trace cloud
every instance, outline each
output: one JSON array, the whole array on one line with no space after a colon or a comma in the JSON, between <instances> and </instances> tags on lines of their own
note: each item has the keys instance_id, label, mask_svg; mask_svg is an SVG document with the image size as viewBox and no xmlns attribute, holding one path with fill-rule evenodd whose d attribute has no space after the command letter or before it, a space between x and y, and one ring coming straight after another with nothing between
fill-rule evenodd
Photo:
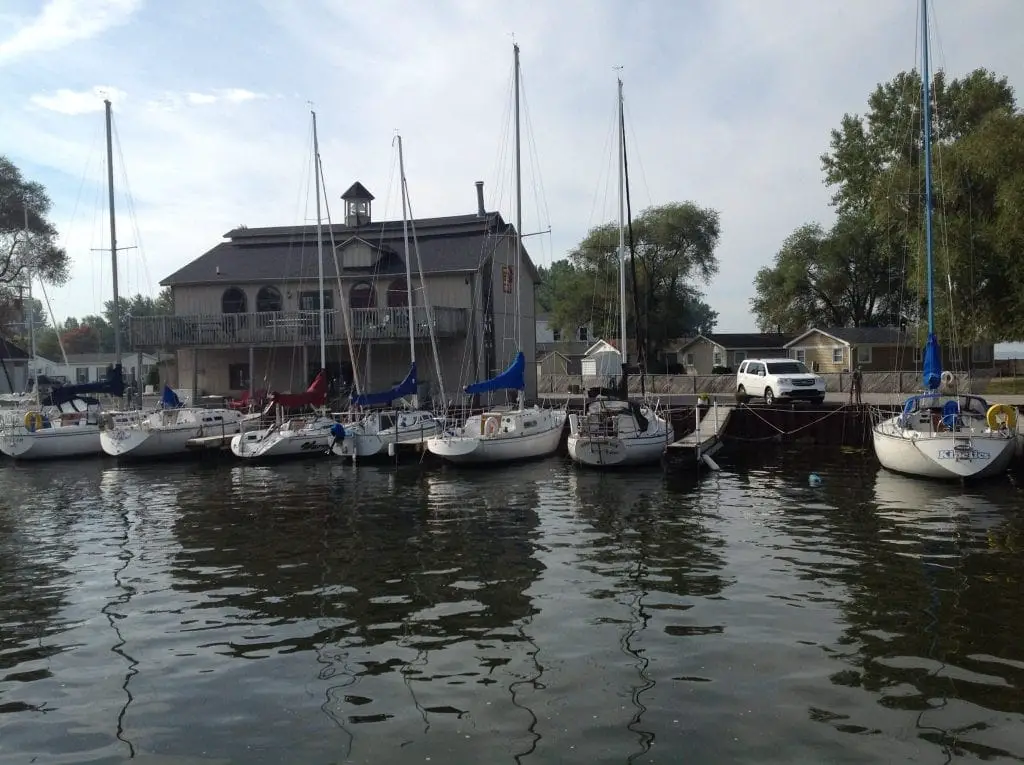
<instances>
[{"instance_id":1,"label":"cloud","mask_svg":"<svg viewBox=\"0 0 1024 765\"><path fill-rule=\"evenodd\" d=\"M413 210L417 216L464 214L476 210L474 180L484 180L487 206L513 218L509 121L513 30L521 46L524 89L523 171L524 231L552 231L526 240L532 256L541 263L563 256L595 225L615 219L614 147L615 65L623 65L633 212L653 204L689 200L721 211L720 273L707 288L707 299L720 314L720 331L752 330L749 302L756 269L770 262L785 236L806 221L830 222L832 214L818 159L844 112L863 112L874 86L915 65L915 3L884 0L829 4L814 0L656 0L630 7L606 0L522 1L495 6L468 0L438 0L430 5L379 0L370 5L334 0L284 5L273 0L244 7L193 0L148 4L114 42L99 35L46 56L46 66L0 70L0 83L10 107L3 112L4 151L32 178L45 183L55 202L54 220L75 260L73 282L54 298L72 316L94 312L111 290L107 255L90 251L103 245L102 116L70 118L103 109L97 82L116 94L114 113L119 141L117 194L121 244L141 246L122 256L122 291L157 289L157 281L213 246L232 226L288 224L311 220L309 103L317 109L328 200L337 219L340 193L357 179L375 194L375 218L401 216L392 135L400 128ZM956 76L983 65L1024 84L1024 61L1017 54L1024 4L1018 0L934 3L933 18L940 35L934 62Z\"/></svg>"},{"instance_id":2,"label":"cloud","mask_svg":"<svg viewBox=\"0 0 1024 765\"><path fill-rule=\"evenodd\" d=\"M33 54L54 51L77 42L87 40L127 21L140 5L142 0L50 0L35 18L22 24L14 33L0 41L0 64Z\"/></svg>"},{"instance_id":3,"label":"cloud","mask_svg":"<svg viewBox=\"0 0 1024 765\"><path fill-rule=\"evenodd\" d=\"M30 97L30 103L39 108L65 115L79 115L102 111L104 107L103 100L108 99L114 104L120 103L126 96L125 92L111 86L96 86L84 91L75 91L67 89L60 89L50 94L36 94Z\"/></svg>"}]
</instances>

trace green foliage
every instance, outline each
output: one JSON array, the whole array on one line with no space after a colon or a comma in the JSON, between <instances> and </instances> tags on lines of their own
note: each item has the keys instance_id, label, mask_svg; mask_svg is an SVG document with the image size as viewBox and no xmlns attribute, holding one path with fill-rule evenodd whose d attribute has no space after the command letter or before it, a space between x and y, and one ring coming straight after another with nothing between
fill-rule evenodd
<instances>
[{"instance_id":1,"label":"green foliage","mask_svg":"<svg viewBox=\"0 0 1024 765\"><path fill-rule=\"evenodd\" d=\"M29 276L57 285L65 283L68 277L69 261L67 253L57 245L57 230L48 218L52 204L42 185L25 179L18 167L5 156L0 155L0 317L5 323L20 318L21 311L17 287L26 283Z\"/></svg>"},{"instance_id":2,"label":"green foliage","mask_svg":"<svg viewBox=\"0 0 1024 765\"><path fill-rule=\"evenodd\" d=\"M830 232L813 223L800 228L785 241L772 266L757 273L752 307L761 328L781 326L794 332L813 324L857 325L924 321L925 281L923 136L919 73L903 72L871 93L865 115L844 115L839 127L832 131L829 151L821 157L826 185L830 185L839 218ZM958 80L949 80L940 72L932 81L935 302L937 329L944 342L998 341L1024 338L1024 269L1018 256L1024 246L1024 123L1007 80L981 68Z\"/></svg>"},{"instance_id":3,"label":"green foliage","mask_svg":"<svg viewBox=\"0 0 1024 765\"><path fill-rule=\"evenodd\" d=\"M633 220L633 255L636 268L641 326L644 330L647 359L655 359L655 351L671 339L713 329L718 316L702 299L702 295L692 282L706 283L718 272L718 263L715 252L720 236L719 212L686 202L647 208ZM538 301L542 308L551 312L553 324L565 333L592 321L596 335L611 338L619 335L618 224L610 223L593 228L564 261L559 261L544 273L545 281L538 295ZM636 337L636 311L633 305L632 274L627 264L627 311L629 334Z\"/></svg>"}]
</instances>

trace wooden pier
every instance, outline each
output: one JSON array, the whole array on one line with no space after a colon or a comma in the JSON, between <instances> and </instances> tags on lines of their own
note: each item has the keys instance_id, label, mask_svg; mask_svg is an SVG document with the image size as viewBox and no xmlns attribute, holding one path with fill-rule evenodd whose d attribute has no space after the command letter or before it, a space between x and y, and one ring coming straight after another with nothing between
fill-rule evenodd
<instances>
[{"instance_id":1,"label":"wooden pier","mask_svg":"<svg viewBox=\"0 0 1024 765\"><path fill-rule=\"evenodd\" d=\"M718 467L712 457L723 447L723 437L735 408L730 405L715 405L708 407L695 407L695 418L700 417L693 431L667 446L663 455L663 467L672 471L708 467L717 471Z\"/></svg>"}]
</instances>

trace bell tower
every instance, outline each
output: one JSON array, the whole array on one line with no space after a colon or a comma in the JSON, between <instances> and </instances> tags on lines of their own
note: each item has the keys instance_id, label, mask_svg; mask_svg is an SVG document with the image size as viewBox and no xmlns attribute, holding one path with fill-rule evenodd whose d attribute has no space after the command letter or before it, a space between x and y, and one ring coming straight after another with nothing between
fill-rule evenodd
<instances>
[{"instance_id":1,"label":"bell tower","mask_svg":"<svg viewBox=\"0 0 1024 765\"><path fill-rule=\"evenodd\" d=\"M367 225L371 222L371 203L374 197L360 182L356 181L341 197L345 204L345 222L348 227L357 228Z\"/></svg>"}]
</instances>

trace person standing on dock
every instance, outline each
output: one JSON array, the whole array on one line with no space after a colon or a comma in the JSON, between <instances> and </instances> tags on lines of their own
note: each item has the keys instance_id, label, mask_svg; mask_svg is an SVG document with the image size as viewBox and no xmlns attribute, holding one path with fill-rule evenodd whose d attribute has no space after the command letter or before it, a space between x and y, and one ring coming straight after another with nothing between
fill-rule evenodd
<instances>
[{"instance_id":1,"label":"person standing on dock","mask_svg":"<svg viewBox=\"0 0 1024 765\"><path fill-rule=\"evenodd\" d=\"M856 403L858 405L862 405L862 375L861 366L857 365L851 376L851 384L849 392L849 397L848 404Z\"/></svg>"}]
</instances>

